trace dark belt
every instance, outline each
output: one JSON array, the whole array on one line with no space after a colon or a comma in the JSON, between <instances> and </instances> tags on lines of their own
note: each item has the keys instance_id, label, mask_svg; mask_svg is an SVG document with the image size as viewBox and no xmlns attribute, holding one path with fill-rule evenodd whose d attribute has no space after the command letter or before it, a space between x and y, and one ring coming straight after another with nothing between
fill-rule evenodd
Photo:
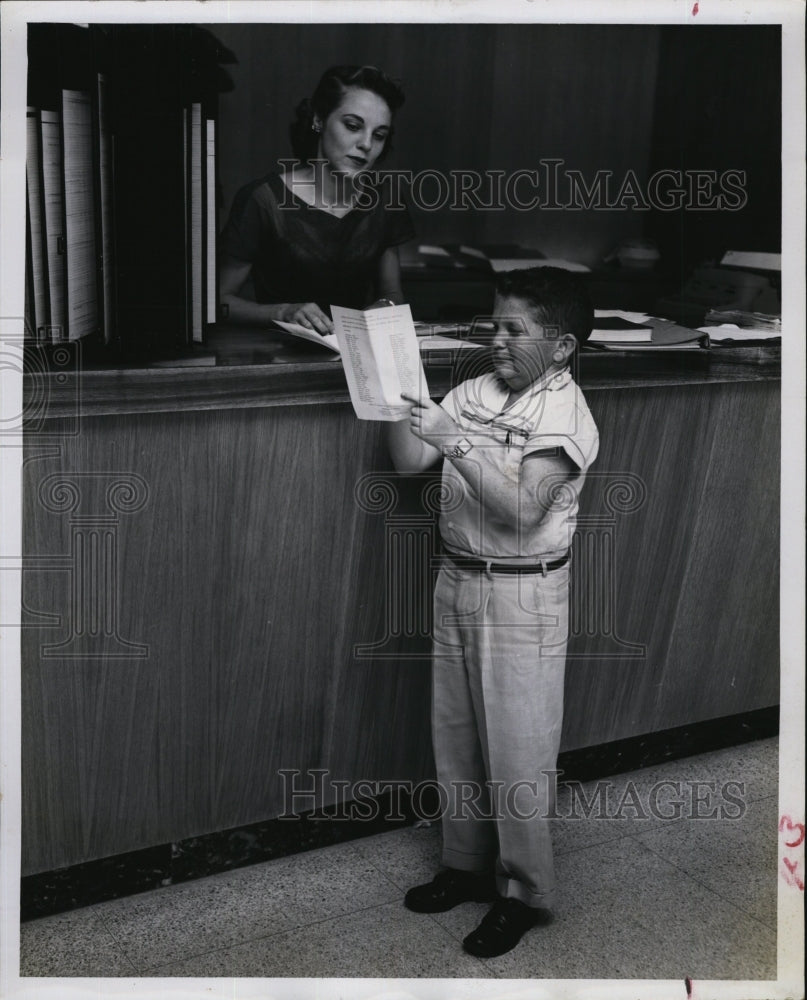
<instances>
[{"instance_id":1,"label":"dark belt","mask_svg":"<svg viewBox=\"0 0 807 1000\"><path fill-rule=\"evenodd\" d=\"M562 567L568 563L570 556L569 552L559 559L553 561L535 564L516 565L491 562L481 559L452 553L443 548L442 553L444 558L459 568L509 574L545 573Z\"/></svg>"}]
</instances>

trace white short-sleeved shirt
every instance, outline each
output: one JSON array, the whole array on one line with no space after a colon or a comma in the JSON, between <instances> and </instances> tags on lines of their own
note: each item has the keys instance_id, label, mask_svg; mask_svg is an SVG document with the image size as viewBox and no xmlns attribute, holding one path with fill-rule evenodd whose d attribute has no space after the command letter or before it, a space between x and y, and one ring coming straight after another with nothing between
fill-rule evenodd
<instances>
[{"instance_id":1,"label":"white short-sleeved shirt","mask_svg":"<svg viewBox=\"0 0 807 1000\"><path fill-rule=\"evenodd\" d=\"M443 504L440 520L440 533L449 550L480 557L517 559L555 558L565 553L570 546L576 522L579 495L588 469L597 456L599 441L598 431L582 393L567 369L538 382L509 408L504 409L509 393L507 385L493 373L469 380L449 392L441 403L476 449L485 448L500 470L517 486L521 462L531 452L559 448L568 455L578 472L554 493L556 499L539 525L527 530L505 522L486 508L467 482L454 468L450 460L444 460L442 474ZM473 449L467 457L473 459Z\"/></svg>"}]
</instances>

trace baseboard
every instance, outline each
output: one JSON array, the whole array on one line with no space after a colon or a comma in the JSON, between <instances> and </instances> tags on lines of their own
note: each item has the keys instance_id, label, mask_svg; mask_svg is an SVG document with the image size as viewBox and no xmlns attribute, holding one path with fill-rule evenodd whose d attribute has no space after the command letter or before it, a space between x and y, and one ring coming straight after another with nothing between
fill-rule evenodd
<instances>
[{"instance_id":1,"label":"baseboard","mask_svg":"<svg viewBox=\"0 0 807 1000\"><path fill-rule=\"evenodd\" d=\"M393 803L390 796L381 796L368 801L374 815L373 819L335 818L325 813L305 813L294 819L274 819L28 876L21 878L21 921L29 920L202 877L320 847L328 846L411 824L418 814L404 795ZM779 707L772 707L562 753L557 763L563 780L587 781L777 735L779 727Z\"/></svg>"}]
</instances>

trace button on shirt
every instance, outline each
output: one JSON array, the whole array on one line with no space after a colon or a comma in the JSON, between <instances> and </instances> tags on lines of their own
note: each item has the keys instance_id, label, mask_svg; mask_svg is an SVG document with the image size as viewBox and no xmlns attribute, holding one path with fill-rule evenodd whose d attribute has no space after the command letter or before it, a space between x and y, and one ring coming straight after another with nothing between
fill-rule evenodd
<instances>
[{"instance_id":1,"label":"button on shirt","mask_svg":"<svg viewBox=\"0 0 807 1000\"><path fill-rule=\"evenodd\" d=\"M528 529L504 521L487 509L464 478L454 468L451 460L444 460L442 473L443 503L439 529L446 546L455 552L489 558L548 558L563 555L570 546L576 522L579 495L586 472L598 454L599 434L586 402L568 368L537 383L506 410L509 388L492 372L467 381L450 391L441 403L475 447L466 458L473 460L475 450L485 448L487 455L518 489L521 462L530 452L559 449L567 454L578 471L554 492L554 502L539 525ZM484 493L484 468L481 488Z\"/></svg>"}]
</instances>

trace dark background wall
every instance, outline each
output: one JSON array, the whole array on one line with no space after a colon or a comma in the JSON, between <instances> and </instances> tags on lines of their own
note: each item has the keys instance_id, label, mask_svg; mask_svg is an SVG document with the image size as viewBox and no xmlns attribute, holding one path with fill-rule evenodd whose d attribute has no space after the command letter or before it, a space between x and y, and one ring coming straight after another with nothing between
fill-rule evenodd
<instances>
[{"instance_id":1,"label":"dark background wall","mask_svg":"<svg viewBox=\"0 0 807 1000\"><path fill-rule=\"evenodd\" d=\"M778 250L780 213L780 68L778 27L689 27L626 25L233 24L210 26L219 39L233 51L239 63L228 67L235 89L221 97L220 148L221 185L225 217L238 186L274 168L278 158L291 155L286 132L295 104L312 91L323 68L338 62L374 64L402 82L408 99L397 120L396 150L386 165L406 170L538 169L541 161L555 157L592 180L598 170L612 170L616 179L632 169L642 183L657 168L745 169L749 177L750 203L739 212L608 210L454 211L416 212L416 225L420 242L516 242L541 248L545 254L595 263L625 237L646 234L658 239L667 262L684 268L724 249Z\"/></svg>"},{"instance_id":2,"label":"dark background wall","mask_svg":"<svg viewBox=\"0 0 807 1000\"><path fill-rule=\"evenodd\" d=\"M652 170L693 166L721 171L739 169L746 172L747 204L739 211L652 212L647 222L648 233L666 249L668 259L679 260L684 272L703 259L718 256L725 249L780 251L781 240L781 29L775 26L731 27L704 26L694 31L678 26L667 27L661 32L651 163Z\"/></svg>"}]
</instances>

